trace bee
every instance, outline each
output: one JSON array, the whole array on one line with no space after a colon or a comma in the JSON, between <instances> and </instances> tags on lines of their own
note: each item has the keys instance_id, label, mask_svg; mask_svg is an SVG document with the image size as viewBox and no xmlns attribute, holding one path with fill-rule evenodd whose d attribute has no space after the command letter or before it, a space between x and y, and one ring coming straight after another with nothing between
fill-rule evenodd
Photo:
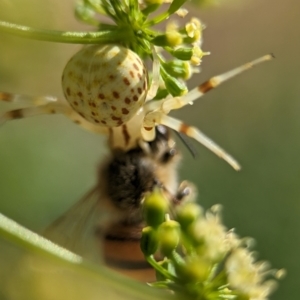
<instances>
[{"instance_id":1,"label":"bee","mask_svg":"<svg viewBox=\"0 0 300 300\"><path fill-rule=\"evenodd\" d=\"M51 240L87 258L98 261L101 256L106 265L124 274L136 279L149 282L155 280L155 275L151 266L147 264L140 249L141 231L144 225L143 218L142 203L146 194L151 192L158 187L170 201L170 205L174 207L184 201L194 193L194 187L184 180L179 186L177 169L181 156L171 135L170 130L161 125L156 127L155 139L151 141L140 140L134 148L127 150L120 148L110 148L110 154L101 164L98 171L98 183L85 197L47 228L45 236Z\"/></svg>"}]
</instances>

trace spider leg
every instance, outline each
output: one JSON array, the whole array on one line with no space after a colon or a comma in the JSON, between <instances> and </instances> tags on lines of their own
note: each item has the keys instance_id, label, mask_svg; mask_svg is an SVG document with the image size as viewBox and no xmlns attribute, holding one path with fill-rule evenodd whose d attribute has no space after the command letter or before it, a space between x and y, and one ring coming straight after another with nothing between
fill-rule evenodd
<instances>
[{"instance_id":1,"label":"spider leg","mask_svg":"<svg viewBox=\"0 0 300 300\"><path fill-rule=\"evenodd\" d=\"M154 46L152 48L153 59L152 74L152 80L151 85L147 93L147 100L153 99L156 95L157 91L159 87L160 77L160 64L158 55Z\"/></svg>"},{"instance_id":2,"label":"spider leg","mask_svg":"<svg viewBox=\"0 0 300 300\"><path fill-rule=\"evenodd\" d=\"M176 97L168 99L164 99L159 101L149 101L146 105L146 111L152 111L158 109L162 110L167 115L171 110L178 109L188 104L190 104L197 99L202 97L206 93L211 90L215 88L224 82L240 74L245 71L250 69L256 65L261 63L272 59L274 57L270 54L269 54L242 65L236 68L222 74L213 77L191 90L187 94L180 97Z\"/></svg>"},{"instance_id":3,"label":"spider leg","mask_svg":"<svg viewBox=\"0 0 300 300\"><path fill-rule=\"evenodd\" d=\"M86 129L97 133L104 134L108 134L108 128L98 126L91 123L78 114L66 103L59 101L55 98L50 99L50 97L41 97L39 98L45 101L48 101L48 103L43 105L38 105L25 108L22 108L8 111L1 115L0 116L0 125L4 124L7 121L41 115L48 114L63 114L77 124ZM15 99L19 99L20 101L27 100L27 103L34 104L36 98L28 96L26 96L7 94L12 95ZM3 92L0 97L2 96L1 100L3 100Z\"/></svg>"},{"instance_id":4,"label":"spider leg","mask_svg":"<svg viewBox=\"0 0 300 300\"><path fill-rule=\"evenodd\" d=\"M210 150L233 167L237 171L241 169L240 165L235 159L219 146L204 134L200 130L195 127L190 126L175 118L168 116L161 112L153 112L146 115L143 126L149 126L149 133L151 126L153 131L156 124L161 124L166 126L174 130L184 134L194 139Z\"/></svg>"},{"instance_id":5,"label":"spider leg","mask_svg":"<svg viewBox=\"0 0 300 300\"><path fill-rule=\"evenodd\" d=\"M50 96L41 96L35 97L27 95L20 94L16 94L5 92L0 92L0 101L6 102L15 103L27 104L33 106L38 106L43 105L49 103L57 102L59 101L56 97Z\"/></svg>"},{"instance_id":6,"label":"spider leg","mask_svg":"<svg viewBox=\"0 0 300 300\"><path fill-rule=\"evenodd\" d=\"M144 122L144 124L141 129L141 135L143 140L146 141L152 141L154 140L156 135L155 130L155 124L153 125L147 126ZM144 121L145 123L145 120Z\"/></svg>"}]
</instances>

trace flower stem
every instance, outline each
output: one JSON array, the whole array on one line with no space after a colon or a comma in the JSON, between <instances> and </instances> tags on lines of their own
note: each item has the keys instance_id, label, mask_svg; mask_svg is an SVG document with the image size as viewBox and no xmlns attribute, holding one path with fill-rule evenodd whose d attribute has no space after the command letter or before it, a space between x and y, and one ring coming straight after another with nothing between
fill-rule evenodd
<instances>
[{"instance_id":1,"label":"flower stem","mask_svg":"<svg viewBox=\"0 0 300 300\"><path fill-rule=\"evenodd\" d=\"M130 39L131 32L125 28L121 28L112 30L106 30L94 32L75 32L67 31L45 30L36 29L31 27L16 24L3 21L0 21L0 31L11 34L21 37L34 39L39 40L63 43L86 44L93 44L113 42L118 42Z\"/></svg>"},{"instance_id":2,"label":"flower stem","mask_svg":"<svg viewBox=\"0 0 300 300\"><path fill-rule=\"evenodd\" d=\"M160 265L159 265L153 257L151 254L150 256L146 256L146 259L149 264L157 271L166 278L170 280L172 280L176 282L177 280L176 276L175 276L171 274L165 269Z\"/></svg>"}]
</instances>

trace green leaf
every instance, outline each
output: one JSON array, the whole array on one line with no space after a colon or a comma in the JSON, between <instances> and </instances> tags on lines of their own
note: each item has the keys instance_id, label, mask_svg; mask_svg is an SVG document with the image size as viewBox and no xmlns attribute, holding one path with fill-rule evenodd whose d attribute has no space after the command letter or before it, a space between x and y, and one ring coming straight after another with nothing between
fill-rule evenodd
<instances>
[{"instance_id":1,"label":"green leaf","mask_svg":"<svg viewBox=\"0 0 300 300\"><path fill-rule=\"evenodd\" d=\"M36 300L41 300L45 299L58 300L73 299L71 300L94 299L132 300L137 299L145 300L158 299L176 299L175 297L161 290L156 290L144 284L139 283L110 270L103 266L93 264L45 239L37 234L32 232L1 214L0 215L0 298L21 300L25 299Z\"/></svg>"}]
</instances>

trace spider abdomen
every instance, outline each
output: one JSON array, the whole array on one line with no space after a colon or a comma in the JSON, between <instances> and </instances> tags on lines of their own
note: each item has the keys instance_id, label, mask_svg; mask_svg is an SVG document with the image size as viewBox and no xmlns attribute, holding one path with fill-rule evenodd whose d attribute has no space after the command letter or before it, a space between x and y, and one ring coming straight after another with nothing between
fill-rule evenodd
<instances>
[{"instance_id":1,"label":"spider abdomen","mask_svg":"<svg viewBox=\"0 0 300 300\"><path fill-rule=\"evenodd\" d=\"M63 90L66 98L74 110L90 122L103 126L112 127L117 127L129 121L144 103L146 98L148 85L148 76L146 68L138 55L129 49L119 45L109 44L104 45L93 45L85 47L73 56L67 64L63 72L62 81Z\"/></svg>"}]
</instances>

